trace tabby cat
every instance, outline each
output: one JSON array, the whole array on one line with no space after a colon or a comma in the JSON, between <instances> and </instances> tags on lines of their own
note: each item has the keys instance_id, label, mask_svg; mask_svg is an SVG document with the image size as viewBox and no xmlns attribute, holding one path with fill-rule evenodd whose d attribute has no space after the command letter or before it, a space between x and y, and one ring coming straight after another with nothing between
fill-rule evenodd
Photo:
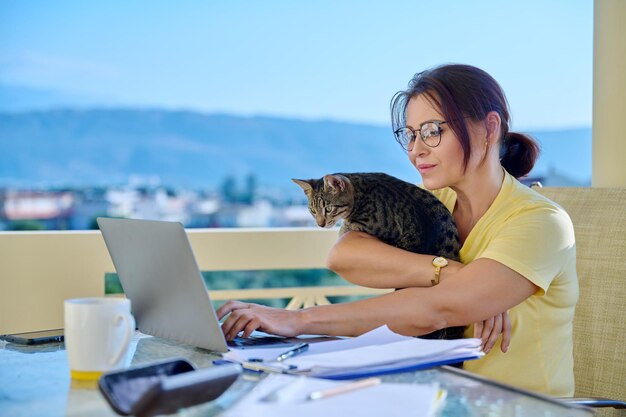
<instances>
[{"instance_id":1,"label":"tabby cat","mask_svg":"<svg viewBox=\"0 0 626 417\"><path fill-rule=\"evenodd\" d=\"M360 231L374 236L386 243L412 252L439 256L458 261L460 245L457 229L450 211L430 192L412 184L383 173L340 173L325 176L320 179L303 180L293 179L304 191L308 198L309 209L320 227L331 227L343 219L340 234L350 231ZM462 327L439 330L423 337L452 339L462 337Z\"/></svg>"}]
</instances>

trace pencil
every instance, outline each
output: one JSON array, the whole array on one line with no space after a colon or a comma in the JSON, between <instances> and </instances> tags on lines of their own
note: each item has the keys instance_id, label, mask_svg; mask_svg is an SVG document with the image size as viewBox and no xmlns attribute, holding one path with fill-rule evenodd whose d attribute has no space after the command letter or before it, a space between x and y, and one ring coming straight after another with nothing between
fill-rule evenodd
<instances>
[{"instance_id":1,"label":"pencil","mask_svg":"<svg viewBox=\"0 0 626 417\"><path fill-rule=\"evenodd\" d=\"M351 383L323 390L317 391L311 393L307 396L307 400L318 400L345 393L364 388L376 385L382 382L380 378L368 378Z\"/></svg>"}]
</instances>

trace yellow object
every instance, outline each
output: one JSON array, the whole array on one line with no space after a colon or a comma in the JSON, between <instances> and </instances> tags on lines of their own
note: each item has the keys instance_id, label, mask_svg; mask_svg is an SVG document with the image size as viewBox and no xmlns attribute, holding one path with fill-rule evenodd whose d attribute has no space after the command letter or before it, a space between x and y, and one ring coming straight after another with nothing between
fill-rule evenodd
<instances>
[{"instance_id":1,"label":"yellow object","mask_svg":"<svg viewBox=\"0 0 626 417\"><path fill-rule=\"evenodd\" d=\"M440 273L442 268L446 266L448 266L448 260L442 257L435 257L432 262L432 264L435 268L435 273L434 278L431 282L432 286L439 284L440 278Z\"/></svg>"},{"instance_id":2,"label":"yellow object","mask_svg":"<svg viewBox=\"0 0 626 417\"><path fill-rule=\"evenodd\" d=\"M557 205L533 190L525 186L506 172L500 192L489 209L472 229L460 251L461 261L466 264L478 258L490 258L514 270L539 287L536 293L508 311L512 327L511 343L507 354L500 351L501 337L487 355L480 360L466 362L463 369L506 383L534 391L555 396L573 396L574 388L572 327L575 306L578 299L578 284L576 272L576 250L573 225L567 213ZM449 188L433 192L450 209L454 208L456 193ZM465 337L473 337L473 324L465 330Z\"/></svg>"},{"instance_id":3,"label":"yellow object","mask_svg":"<svg viewBox=\"0 0 626 417\"><path fill-rule=\"evenodd\" d=\"M103 373L104 372L98 371L80 371L70 370L70 372L71 378L75 380L88 381L98 380Z\"/></svg>"}]
</instances>

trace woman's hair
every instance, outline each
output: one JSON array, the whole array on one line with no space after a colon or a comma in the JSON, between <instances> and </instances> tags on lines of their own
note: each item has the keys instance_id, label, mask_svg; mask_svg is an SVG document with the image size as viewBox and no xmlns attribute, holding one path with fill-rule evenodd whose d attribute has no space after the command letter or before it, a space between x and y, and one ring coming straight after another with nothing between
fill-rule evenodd
<instances>
[{"instance_id":1,"label":"woman's hair","mask_svg":"<svg viewBox=\"0 0 626 417\"><path fill-rule=\"evenodd\" d=\"M471 152L469 131L465 119L470 118L476 122L484 120L489 112L494 111L500 115L502 135L499 139L501 143L500 154L500 163L512 175L519 178L530 172L539 153L539 146L535 140L527 135L509 131L510 116L507 102L504 92L494 78L481 69L468 65L452 64L438 67L418 73L410 80L407 90L396 93L391 102L391 114L393 130L406 126L406 109L410 99L422 94L438 108L448 125L458 138L464 153L464 169L466 169Z\"/></svg>"}]
</instances>

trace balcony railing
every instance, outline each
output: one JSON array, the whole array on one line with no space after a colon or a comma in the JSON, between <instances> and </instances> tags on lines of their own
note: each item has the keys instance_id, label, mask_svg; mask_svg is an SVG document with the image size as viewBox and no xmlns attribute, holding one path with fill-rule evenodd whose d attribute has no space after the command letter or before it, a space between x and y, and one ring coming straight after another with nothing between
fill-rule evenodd
<instances>
[{"instance_id":1,"label":"balcony railing","mask_svg":"<svg viewBox=\"0 0 626 417\"><path fill-rule=\"evenodd\" d=\"M104 296L104 274L115 271L102 237L99 231L58 231L54 232L0 232L0 334L58 328L63 327L63 300L68 298ZM260 270L278 269L311 269L324 268L327 253L337 237L337 231L314 228L277 228L273 229L189 229L188 234L200 269L206 271ZM290 299L287 308L294 309L329 303L328 297L380 294L389 291L348 285L343 286L294 287L284 288L223 290L209 291L214 301L233 299L266 299L283 298Z\"/></svg>"}]
</instances>

